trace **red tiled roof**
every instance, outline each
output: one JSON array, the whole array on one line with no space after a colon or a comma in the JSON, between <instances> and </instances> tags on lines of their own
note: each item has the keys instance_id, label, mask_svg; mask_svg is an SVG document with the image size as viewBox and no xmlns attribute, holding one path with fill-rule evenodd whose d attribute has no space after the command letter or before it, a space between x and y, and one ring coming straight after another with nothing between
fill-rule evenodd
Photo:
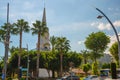
<instances>
[{"instance_id":1,"label":"red tiled roof","mask_svg":"<svg viewBox=\"0 0 120 80\"><path fill-rule=\"evenodd\" d=\"M72 72L79 74L85 74L85 72L81 69L72 69Z\"/></svg>"}]
</instances>

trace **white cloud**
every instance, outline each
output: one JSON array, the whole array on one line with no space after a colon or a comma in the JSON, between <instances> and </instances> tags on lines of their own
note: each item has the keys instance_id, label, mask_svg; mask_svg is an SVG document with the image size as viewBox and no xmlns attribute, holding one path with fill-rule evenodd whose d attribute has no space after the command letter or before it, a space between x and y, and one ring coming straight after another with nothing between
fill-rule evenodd
<instances>
[{"instance_id":1,"label":"white cloud","mask_svg":"<svg viewBox=\"0 0 120 80\"><path fill-rule=\"evenodd\" d=\"M115 25L116 27L120 27L120 20L118 21L116 21L112 24Z\"/></svg>"},{"instance_id":2,"label":"white cloud","mask_svg":"<svg viewBox=\"0 0 120 80\"><path fill-rule=\"evenodd\" d=\"M110 43L108 45L109 49L111 47L113 43L117 41L116 38L116 36L114 35L112 36L110 36Z\"/></svg>"},{"instance_id":3,"label":"white cloud","mask_svg":"<svg viewBox=\"0 0 120 80\"><path fill-rule=\"evenodd\" d=\"M96 26L100 23L96 22L94 22L89 25L93 26Z\"/></svg>"},{"instance_id":4,"label":"white cloud","mask_svg":"<svg viewBox=\"0 0 120 80\"><path fill-rule=\"evenodd\" d=\"M24 19L29 22L30 26L32 23L33 22L37 21L35 20L40 20L41 21L42 20L43 8L41 6L42 3L41 3L38 5L35 4L39 4L37 3L41 2L41 0L39 1L28 0L23 2L24 1L17 0L15 1L11 1L9 5L10 10L9 11L9 20L11 23L15 22L19 19ZM6 5L2 5L0 8L1 11L0 14L1 17L0 18L4 20L3 22L6 22L6 9L7 9Z\"/></svg>"},{"instance_id":5,"label":"white cloud","mask_svg":"<svg viewBox=\"0 0 120 80\"><path fill-rule=\"evenodd\" d=\"M103 23L94 22L90 24L92 25L90 26L95 26L96 27L100 30L110 30L112 28L110 24L108 22L107 24ZM120 27L120 20L113 22L113 25L116 27Z\"/></svg>"},{"instance_id":6,"label":"white cloud","mask_svg":"<svg viewBox=\"0 0 120 80\"><path fill-rule=\"evenodd\" d=\"M109 42L108 47L111 47L113 43L117 42L117 40L116 35L109 36L110 38L110 44ZM120 33L118 34L119 36L120 34ZM120 35L119 38L120 40Z\"/></svg>"},{"instance_id":7,"label":"white cloud","mask_svg":"<svg viewBox=\"0 0 120 80\"><path fill-rule=\"evenodd\" d=\"M104 29L110 30L111 28L110 24L99 23L98 28L100 30L106 30Z\"/></svg>"},{"instance_id":8,"label":"white cloud","mask_svg":"<svg viewBox=\"0 0 120 80\"><path fill-rule=\"evenodd\" d=\"M117 42L117 40L116 35L111 35L113 36L109 35L108 35L110 38L110 44L109 42L108 47L105 52L106 53L110 54L109 50L112 45L116 42ZM118 34L119 36L120 34L120 33ZM120 35L119 38L120 40Z\"/></svg>"},{"instance_id":9,"label":"white cloud","mask_svg":"<svg viewBox=\"0 0 120 80\"><path fill-rule=\"evenodd\" d=\"M10 20L11 22L15 22L19 19L25 19L23 20L28 21L30 26L31 26L31 24L37 20L40 20L41 22L42 18L41 19L43 11L38 11L40 12L35 13L37 12L30 12L32 13L26 12L20 12L22 13L16 12L12 12L10 15Z\"/></svg>"},{"instance_id":10,"label":"white cloud","mask_svg":"<svg viewBox=\"0 0 120 80\"><path fill-rule=\"evenodd\" d=\"M119 11L120 9L120 8L108 8L108 10L113 11Z\"/></svg>"},{"instance_id":11,"label":"white cloud","mask_svg":"<svg viewBox=\"0 0 120 80\"><path fill-rule=\"evenodd\" d=\"M50 27L50 33L52 34L56 34L54 33L59 34L61 33L59 32L64 33L66 33L66 31L69 32L79 32L81 29L88 28L88 25L89 27L90 23L85 22L87 23L83 22L72 22L74 23L67 24L56 26Z\"/></svg>"},{"instance_id":12,"label":"white cloud","mask_svg":"<svg viewBox=\"0 0 120 80\"><path fill-rule=\"evenodd\" d=\"M78 41L78 44L82 44L86 41Z\"/></svg>"}]
</instances>

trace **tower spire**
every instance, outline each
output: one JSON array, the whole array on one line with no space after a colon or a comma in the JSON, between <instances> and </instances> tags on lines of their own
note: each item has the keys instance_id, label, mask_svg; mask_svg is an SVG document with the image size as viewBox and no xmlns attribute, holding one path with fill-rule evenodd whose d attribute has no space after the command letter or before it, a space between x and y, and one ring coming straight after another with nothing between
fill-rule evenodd
<instances>
[{"instance_id":1,"label":"tower spire","mask_svg":"<svg viewBox=\"0 0 120 80\"><path fill-rule=\"evenodd\" d=\"M45 0L44 1L44 8L43 13L42 22L44 22L47 26L46 17L46 11L45 4Z\"/></svg>"},{"instance_id":2,"label":"tower spire","mask_svg":"<svg viewBox=\"0 0 120 80\"><path fill-rule=\"evenodd\" d=\"M42 49L45 50L50 50L49 39L49 30L48 28L48 33L47 31L43 37L42 36L43 42L41 43L42 45ZM45 23L46 28L47 27L46 14L45 1L45 0L44 1L44 6L43 13L42 22Z\"/></svg>"}]
</instances>

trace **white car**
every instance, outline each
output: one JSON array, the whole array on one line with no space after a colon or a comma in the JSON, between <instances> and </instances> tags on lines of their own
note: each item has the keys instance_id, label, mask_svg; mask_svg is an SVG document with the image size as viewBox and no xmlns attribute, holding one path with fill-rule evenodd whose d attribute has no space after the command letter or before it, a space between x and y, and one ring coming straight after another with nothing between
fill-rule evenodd
<instances>
[{"instance_id":1,"label":"white car","mask_svg":"<svg viewBox=\"0 0 120 80\"><path fill-rule=\"evenodd\" d=\"M62 80L60 79L55 79L58 80Z\"/></svg>"},{"instance_id":2,"label":"white car","mask_svg":"<svg viewBox=\"0 0 120 80\"><path fill-rule=\"evenodd\" d=\"M77 76L73 75L71 76L65 76L60 79L62 80L79 80L81 79Z\"/></svg>"},{"instance_id":3,"label":"white car","mask_svg":"<svg viewBox=\"0 0 120 80\"><path fill-rule=\"evenodd\" d=\"M90 75L85 78L83 79L86 80L100 80L98 76L96 75Z\"/></svg>"}]
</instances>

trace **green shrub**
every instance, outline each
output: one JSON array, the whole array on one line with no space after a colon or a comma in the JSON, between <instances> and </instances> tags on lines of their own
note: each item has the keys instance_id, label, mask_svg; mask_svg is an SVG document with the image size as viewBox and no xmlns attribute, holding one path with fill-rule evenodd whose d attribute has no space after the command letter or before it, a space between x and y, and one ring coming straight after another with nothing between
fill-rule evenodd
<instances>
[{"instance_id":1,"label":"green shrub","mask_svg":"<svg viewBox=\"0 0 120 80\"><path fill-rule=\"evenodd\" d=\"M88 64L84 64L82 68L83 70L86 74L87 76L87 72L91 69L91 66Z\"/></svg>"},{"instance_id":2,"label":"green shrub","mask_svg":"<svg viewBox=\"0 0 120 80\"><path fill-rule=\"evenodd\" d=\"M98 63L96 62L95 61L92 65L92 74L97 75L99 75L98 67Z\"/></svg>"},{"instance_id":3,"label":"green shrub","mask_svg":"<svg viewBox=\"0 0 120 80\"><path fill-rule=\"evenodd\" d=\"M10 77L8 77L7 80L12 80L12 78Z\"/></svg>"},{"instance_id":4,"label":"green shrub","mask_svg":"<svg viewBox=\"0 0 120 80\"><path fill-rule=\"evenodd\" d=\"M111 65L111 73L112 79L117 79L117 75L116 72L117 74L116 69L116 63L112 62Z\"/></svg>"},{"instance_id":5,"label":"green shrub","mask_svg":"<svg viewBox=\"0 0 120 80\"><path fill-rule=\"evenodd\" d=\"M102 69L106 69L106 68L110 69L110 63L105 63L102 65Z\"/></svg>"},{"instance_id":6,"label":"green shrub","mask_svg":"<svg viewBox=\"0 0 120 80\"><path fill-rule=\"evenodd\" d=\"M19 80L26 80L26 78L22 78Z\"/></svg>"}]
</instances>

